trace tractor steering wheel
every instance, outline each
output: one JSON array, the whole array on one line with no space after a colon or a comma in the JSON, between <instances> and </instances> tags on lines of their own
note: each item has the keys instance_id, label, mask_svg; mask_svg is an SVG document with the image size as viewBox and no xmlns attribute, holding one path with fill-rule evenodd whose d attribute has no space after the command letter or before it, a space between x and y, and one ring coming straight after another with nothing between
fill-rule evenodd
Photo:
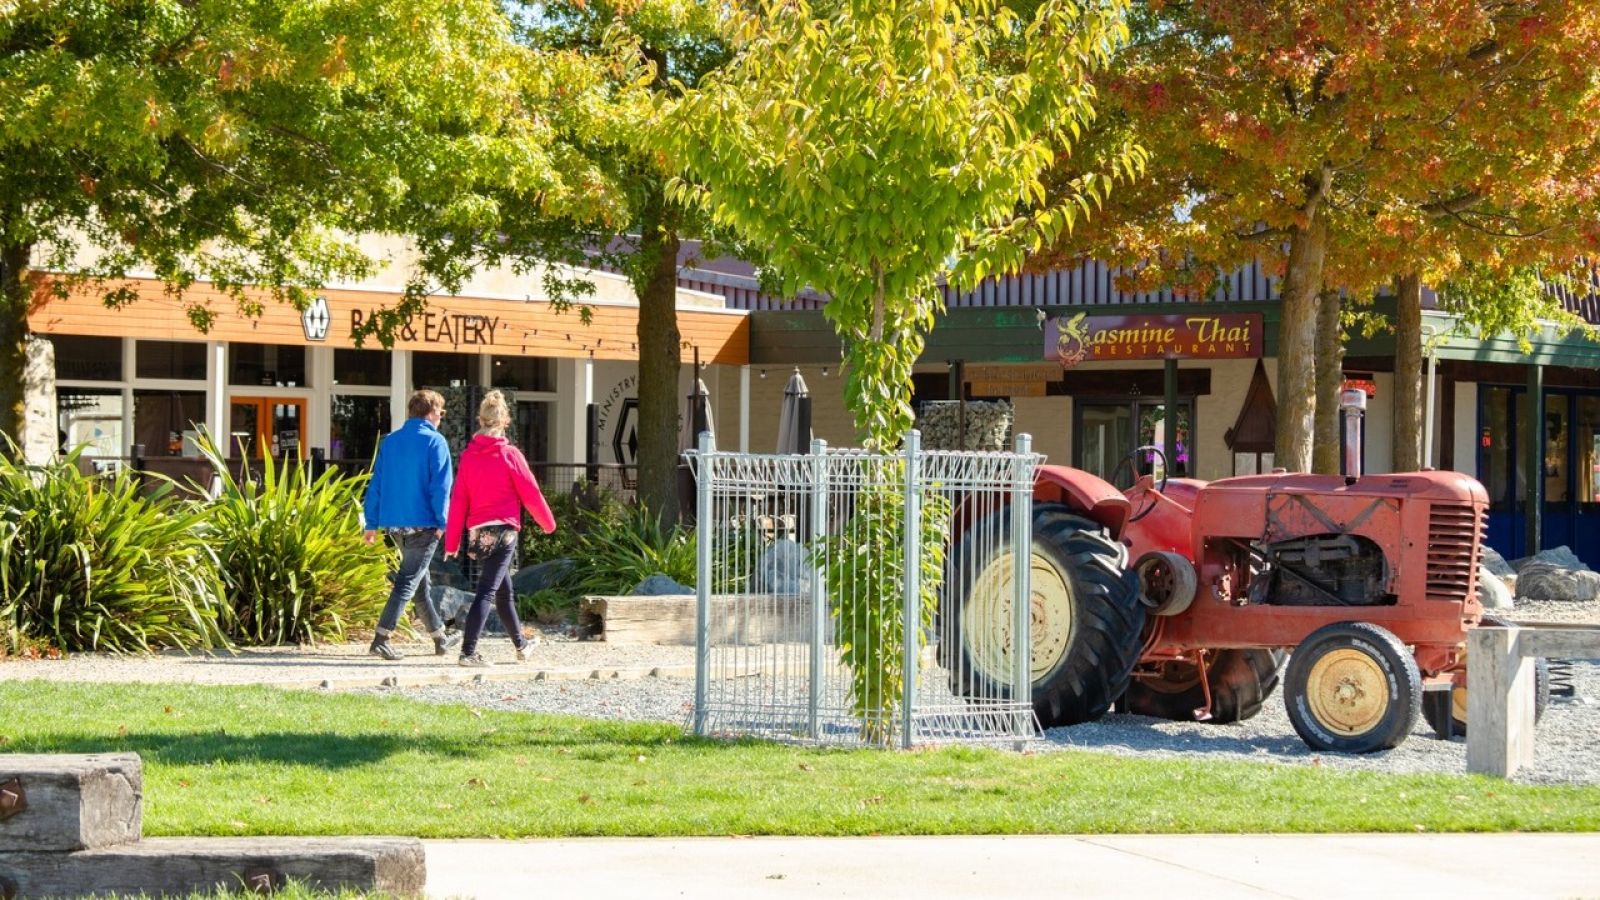
<instances>
[{"instance_id":1,"label":"tractor steering wheel","mask_svg":"<svg viewBox=\"0 0 1600 900\"><path fill-rule=\"evenodd\" d=\"M1170 472L1170 468L1163 449L1155 445L1142 445L1134 448L1125 455L1111 471L1109 480L1115 485L1121 472L1127 467L1130 479L1130 488L1137 484L1139 477L1137 470L1137 456L1143 452L1150 452L1160 457L1162 476L1153 486L1158 492L1164 492Z\"/></svg>"},{"instance_id":2,"label":"tractor steering wheel","mask_svg":"<svg viewBox=\"0 0 1600 900\"><path fill-rule=\"evenodd\" d=\"M1153 445L1146 445L1135 448L1122 458L1112 472L1112 481L1115 486L1117 474L1126 466L1129 470L1131 481L1130 490L1140 482L1137 470L1137 454L1148 451L1161 456L1161 467L1163 474L1158 483L1153 482L1150 490L1145 491L1147 495L1145 505L1125 521L1130 524L1138 521L1154 511L1159 501L1151 492L1158 494L1165 491L1169 469L1163 449Z\"/></svg>"}]
</instances>

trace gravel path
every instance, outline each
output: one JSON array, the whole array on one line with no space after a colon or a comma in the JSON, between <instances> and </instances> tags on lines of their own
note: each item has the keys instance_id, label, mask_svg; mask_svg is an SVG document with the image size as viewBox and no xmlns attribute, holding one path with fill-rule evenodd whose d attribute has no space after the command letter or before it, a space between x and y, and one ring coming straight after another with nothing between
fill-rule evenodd
<instances>
[{"instance_id":1,"label":"gravel path","mask_svg":"<svg viewBox=\"0 0 1600 900\"><path fill-rule=\"evenodd\" d=\"M1395 773L1465 773L1465 740L1440 741L1420 717L1412 736L1392 751L1360 756L1318 753L1308 748L1293 730L1280 695L1275 694L1253 720L1225 725L1178 722L1128 715L1112 715L1094 723L1048 730L1036 745L1038 750L1092 750L1123 755L1214 758ZM567 714L585 717L684 723L692 710L693 680L659 677L629 681L513 682L400 688L383 693L433 702L470 704L477 707ZM1535 763L1517 774L1518 782L1561 784L1600 784L1600 663L1580 662L1573 665L1574 698L1554 698L1537 730ZM1507 618L1524 622L1600 623L1600 604L1537 603L1520 605Z\"/></svg>"},{"instance_id":2,"label":"gravel path","mask_svg":"<svg viewBox=\"0 0 1600 900\"><path fill-rule=\"evenodd\" d=\"M693 706L693 647L613 645L547 634L533 661L525 665L511 664L511 644L502 637L488 637L482 646L486 657L501 663L488 670L467 670L454 665L454 657L434 657L426 644L401 645L407 659L391 664L367 656L365 643L297 648L271 648L231 654L124 656L77 654L62 660L0 660L0 680L134 681L351 688L382 695L427 701L611 719L686 722ZM1396 750L1359 757L1311 752L1292 731L1281 698L1275 695L1254 720L1221 726L1114 715L1095 723L1049 730L1036 745L1039 750L1087 749L1126 755L1240 759L1259 762L1400 773L1465 772L1465 742L1436 740L1425 722ZM1600 784L1600 662L1574 664L1575 699L1555 699L1538 729L1535 764L1519 773L1517 781L1570 784ZM1600 624L1599 602L1587 604L1520 604L1508 619Z\"/></svg>"}]
</instances>

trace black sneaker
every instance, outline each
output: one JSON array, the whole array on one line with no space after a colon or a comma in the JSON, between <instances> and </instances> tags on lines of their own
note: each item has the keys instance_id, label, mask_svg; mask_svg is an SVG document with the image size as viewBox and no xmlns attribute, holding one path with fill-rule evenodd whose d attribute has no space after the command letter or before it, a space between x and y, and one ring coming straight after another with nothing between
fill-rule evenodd
<instances>
[{"instance_id":1,"label":"black sneaker","mask_svg":"<svg viewBox=\"0 0 1600 900\"><path fill-rule=\"evenodd\" d=\"M434 639L435 653L440 656L446 655L460 645L462 641L462 635L458 632Z\"/></svg>"},{"instance_id":2,"label":"black sneaker","mask_svg":"<svg viewBox=\"0 0 1600 900\"><path fill-rule=\"evenodd\" d=\"M393 648L385 637L376 637L369 648L369 653L387 660L392 661L398 660L402 658L401 654Z\"/></svg>"}]
</instances>

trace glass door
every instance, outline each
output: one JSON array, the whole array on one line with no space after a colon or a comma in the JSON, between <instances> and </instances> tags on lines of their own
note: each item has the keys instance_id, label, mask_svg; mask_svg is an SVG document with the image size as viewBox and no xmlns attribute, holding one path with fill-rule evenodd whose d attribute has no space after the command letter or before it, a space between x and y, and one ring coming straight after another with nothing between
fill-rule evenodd
<instances>
[{"instance_id":1,"label":"glass door","mask_svg":"<svg viewBox=\"0 0 1600 900\"><path fill-rule=\"evenodd\" d=\"M231 458L259 458L269 454L276 458L288 455L306 456L305 418L306 400L295 398L236 398L231 402L228 451Z\"/></svg>"},{"instance_id":2,"label":"glass door","mask_svg":"<svg viewBox=\"0 0 1600 900\"><path fill-rule=\"evenodd\" d=\"M1133 405L1127 403L1117 404L1085 403L1078 406L1076 466L1111 482L1117 464L1133 449Z\"/></svg>"},{"instance_id":3,"label":"glass door","mask_svg":"<svg viewBox=\"0 0 1600 900\"><path fill-rule=\"evenodd\" d=\"M1074 465L1111 482L1120 489L1127 489L1137 477L1147 474L1176 477L1186 476L1193 471L1191 433L1192 399L1180 399L1177 412L1177 456L1169 463L1171 472L1161 470L1160 454L1142 453L1130 465L1120 465L1135 446L1164 446L1165 408L1163 403L1151 400L1079 401L1075 403Z\"/></svg>"},{"instance_id":4,"label":"glass door","mask_svg":"<svg viewBox=\"0 0 1600 900\"><path fill-rule=\"evenodd\" d=\"M1486 386L1480 389L1479 430L1479 476L1489 494L1488 543L1509 560L1528 556L1540 549L1568 546L1589 565L1600 567L1600 543L1580 539L1600 527L1600 395L1567 391L1546 391L1543 420L1537 433L1530 429L1526 388L1506 386ZM1529 474L1527 460L1529 442L1536 439L1543 441L1539 477L1543 493L1541 530L1544 548L1527 547L1525 517Z\"/></svg>"}]
</instances>

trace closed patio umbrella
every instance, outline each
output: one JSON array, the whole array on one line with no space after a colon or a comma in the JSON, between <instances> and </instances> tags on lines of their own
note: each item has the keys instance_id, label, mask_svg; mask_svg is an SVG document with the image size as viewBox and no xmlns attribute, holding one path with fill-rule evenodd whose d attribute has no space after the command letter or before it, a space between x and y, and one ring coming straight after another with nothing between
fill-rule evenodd
<instances>
[{"instance_id":1,"label":"closed patio umbrella","mask_svg":"<svg viewBox=\"0 0 1600 900\"><path fill-rule=\"evenodd\" d=\"M809 454L812 439L811 420L811 402L806 384L797 367L786 385L779 415L778 438L776 452L780 454Z\"/></svg>"},{"instance_id":2,"label":"closed patio umbrella","mask_svg":"<svg viewBox=\"0 0 1600 900\"><path fill-rule=\"evenodd\" d=\"M712 448L715 449L715 441L714 424L708 388L703 379L697 379L694 388L687 398L688 402L687 428L683 436L683 450L697 449L699 445L699 436L701 432L712 432Z\"/></svg>"}]
</instances>

